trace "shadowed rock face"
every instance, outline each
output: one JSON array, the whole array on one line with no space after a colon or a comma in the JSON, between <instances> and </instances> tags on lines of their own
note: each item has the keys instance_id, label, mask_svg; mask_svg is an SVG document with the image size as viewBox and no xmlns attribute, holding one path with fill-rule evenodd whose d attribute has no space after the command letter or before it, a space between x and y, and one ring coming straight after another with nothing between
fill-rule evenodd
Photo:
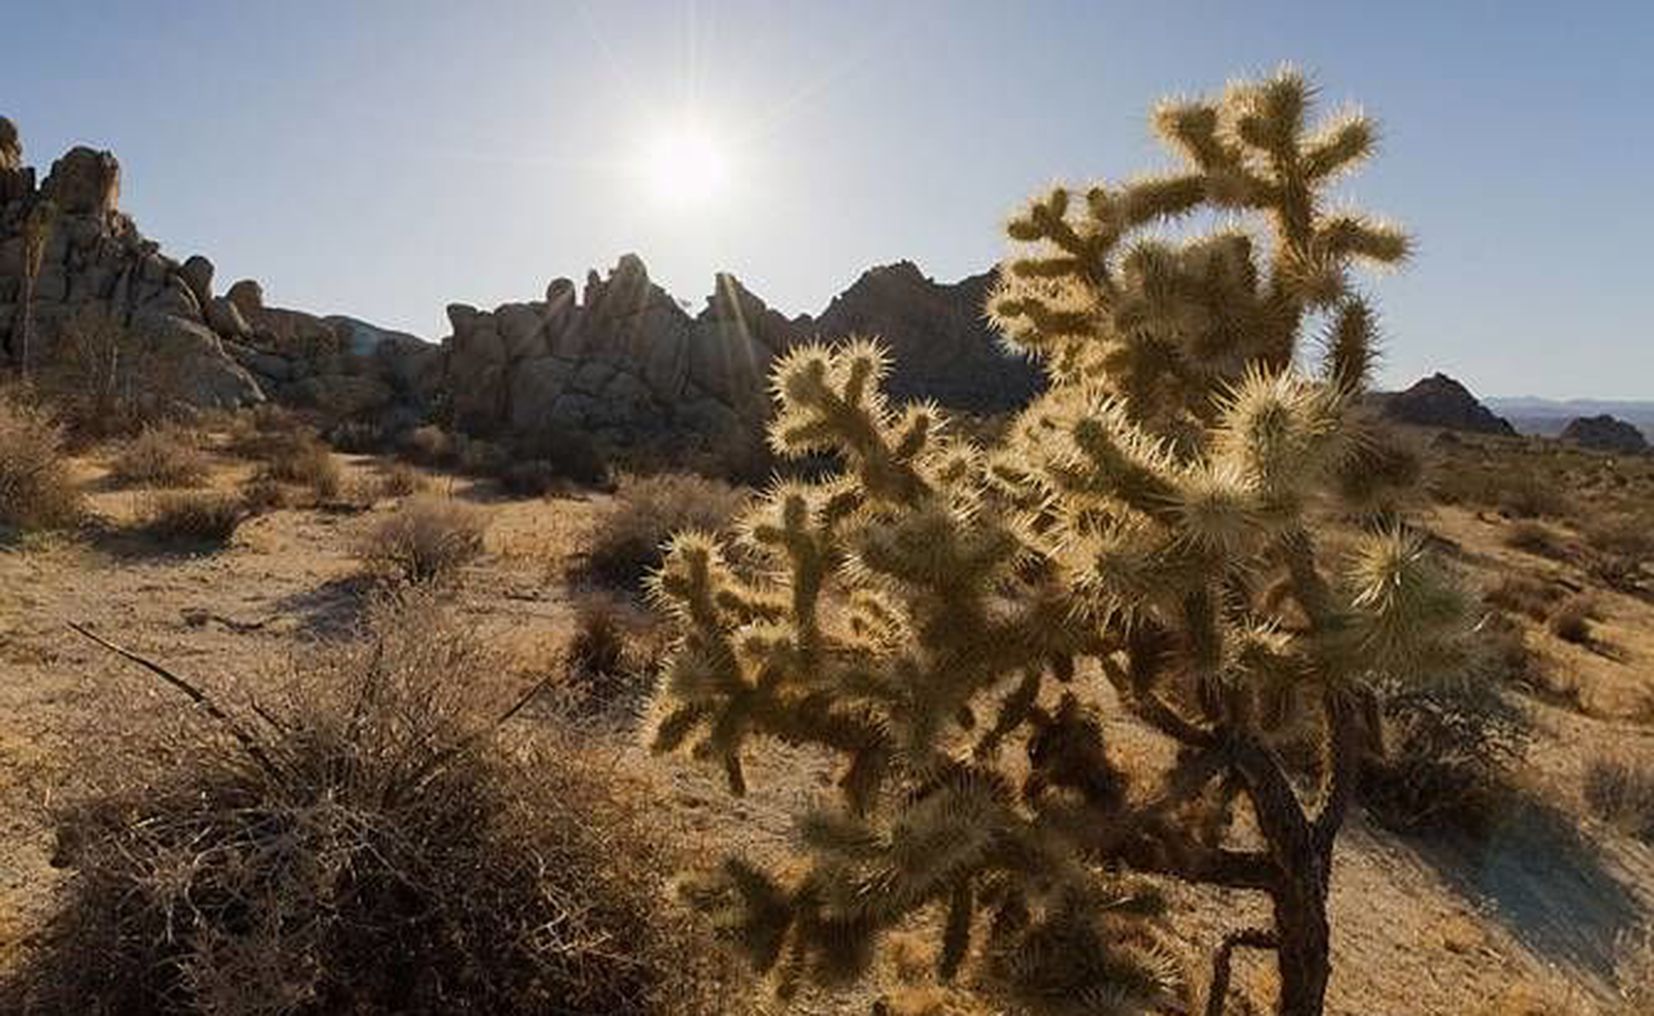
<instances>
[{"instance_id":1,"label":"shadowed rock face","mask_svg":"<svg viewBox=\"0 0 1654 1016\"><path fill-rule=\"evenodd\" d=\"M953 285L937 284L909 261L869 269L813 322L813 330L827 339L861 334L880 337L892 352L894 367L888 389L899 399L931 399L947 407L986 413L1001 412L1023 406L1042 386L1042 375L1034 362L1006 351L985 318L984 307L996 275L992 271L968 277Z\"/></svg>"},{"instance_id":2,"label":"shadowed rock face","mask_svg":"<svg viewBox=\"0 0 1654 1016\"><path fill-rule=\"evenodd\" d=\"M237 406L263 401L264 395L254 378L228 355L217 332L210 326L202 298L210 284L211 264L201 257L182 265L160 254L158 245L142 236L129 218L119 211L120 167L113 154L77 146L55 162L44 182L37 189L33 170L22 165L22 146L14 124L0 123L0 353L19 358L25 288L23 228L32 210L48 199L54 207L30 306L35 329L30 358L45 362L65 324L84 314L110 317L157 348L180 356L185 365L183 397L199 406Z\"/></svg>"},{"instance_id":3,"label":"shadowed rock face","mask_svg":"<svg viewBox=\"0 0 1654 1016\"><path fill-rule=\"evenodd\" d=\"M1377 397L1385 417L1396 422L1470 432L1515 436L1516 432L1510 424L1487 409L1459 382L1440 372L1418 382L1403 392L1383 394Z\"/></svg>"},{"instance_id":4,"label":"shadowed rock face","mask_svg":"<svg viewBox=\"0 0 1654 1016\"><path fill-rule=\"evenodd\" d=\"M1039 374L1034 364L1003 352L981 317L991 275L978 275L951 286L935 284L907 262L868 271L818 318L788 318L769 307L731 275L719 274L704 309L693 318L649 277L641 259L629 253L606 276L590 273L581 295L567 278L551 282L544 301L505 304L488 311L461 304L451 305L445 383L459 428L479 433L523 436L550 429L578 430L606 445L713 451L740 459L759 455L770 404L767 388L770 361L801 341L877 334L893 351L894 366L889 388L898 399L929 399L956 409L995 412L1021 405L1037 390Z\"/></svg>"},{"instance_id":5,"label":"shadowed rock face","mask_svg":"<svg viewBox=\"0 0 1654 1016\"><path fill-rule=\"evenodd\" d=\"M1621 454L1643 454L1649 451L1649 445L1641 431L1633 425L1607 414L1576 418L1568 423L1560 435L1562 440L1571 441L1587 448Z\"/></svg>"}]
</instances>

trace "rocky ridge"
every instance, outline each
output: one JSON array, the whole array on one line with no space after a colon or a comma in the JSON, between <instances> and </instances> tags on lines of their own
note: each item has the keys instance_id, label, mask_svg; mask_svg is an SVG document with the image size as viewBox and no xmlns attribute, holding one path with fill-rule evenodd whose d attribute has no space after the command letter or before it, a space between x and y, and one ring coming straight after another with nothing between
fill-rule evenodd
<instances>
[{"instance_id":1,"label":"rocky ridge","mask_svg":"<svg viewBox=\"0 0 1654 1016\"><path fill-rule=\"evenodd\" d=\"M737 463L761 457L770 361L801 341L878 335L894 353L890 391L899 399L929 399L956 409L992 413L1020 406L1040 387L1036 365L1003 351L980 311L994 279L991 272L943 285L905 261L868 270L817 317L788 317L770 308L731 275L718 275L704 308L693 316L651 279L640 257L626 254L605 276L591 271L582 285L556 278L539 299L484 310L459 303L447 307L451 333L436 344L344 316L325 317L269 305L259 282L244 279L217 294L212 261L198 254L180 261L163 254L119 208L121 168L112 154L78 146L63 157L38 188L13 123L0 117L0 349L17 363L24 279L22 230L31 209L49 199L58 207L34 297L35 358L47 358L57 335L77 313L107 314L146 340L183 352L192 378L182 396L194 405L232 407L271 399L393 432L433 418L474 434L527 443L553 432L578 432L615 451L642 447L666 456L707 452Z\"/></svg>"}]
</instances>

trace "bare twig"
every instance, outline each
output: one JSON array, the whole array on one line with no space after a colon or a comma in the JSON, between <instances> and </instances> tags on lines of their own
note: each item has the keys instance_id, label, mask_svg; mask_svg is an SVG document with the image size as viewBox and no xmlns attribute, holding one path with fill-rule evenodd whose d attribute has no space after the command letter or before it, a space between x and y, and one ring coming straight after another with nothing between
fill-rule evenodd
<instances>
[{"instance_id":1,"label":"bare twig","mask_svg":"<svg viewBox=\"0 0 1654 1016\"><path fill-rule=\"evenodd\" d=\"M480 740L510 720L529 704L540 692L550 686L549 678L542 678L531 686L517 699L515 703L485 728L475 732L436 754L412 774L406 785L409 790L417 791L438 774L449 762L471 748ZM387 797L400 796L393 793Z\"/></svg>"},{"instance_id":2,"label":"bare twig","mask_svg":"<svg viewBox=\"0 0 1654 1016\"><path fill-rule=\"evenodd\" d=\"M239 742L253 760L269 775L278 776L278 769L254 737L239 723L196 686L170 670L151 660L101 637L80 623L66 622L70 629L119 656L148 670L185 695L205 713L218 722Z\"/></svg>"}]
</instances>

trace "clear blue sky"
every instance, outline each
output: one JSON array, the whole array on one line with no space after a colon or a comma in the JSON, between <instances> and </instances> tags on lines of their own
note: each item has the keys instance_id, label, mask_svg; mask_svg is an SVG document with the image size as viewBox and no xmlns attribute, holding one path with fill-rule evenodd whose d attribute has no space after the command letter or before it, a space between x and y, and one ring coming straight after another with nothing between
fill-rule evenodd
<instances>
[{"instance_id":1,"label":"clear blue sky","mask_svg":"<svg viewBox=\"0 0 1654 1016\"><path fill-rule=\"evenodd\" d=\"M1162 93L1213 90L1229 77L1291 60L1313 72L1330 101L1359 100L1386 128L1382 157L1351 189L1358 202L1409 224L1421 242L1416 263L1377 286L1387 314L1387 383L1445 369L1484 394L1654 398L1654 335L1647 296L1654 287L1654 5L1643 3L1185 3L537 2L100 2L1 0L0 111L20 122L29 160L42 168L74 142L113 149L124 164L124 207L175 257L204 251L217 263L221 288L239 276L259 277L273 303L356 316L438 337L445 303L536 298L549 278L611 265L621 252L637 250L668 289L699 307L715 270L729 270L784 312L817 311L867 265L908 257L941 280L979 271L1003 253L998 222L1029 191L1052 180L1125 175L1160 163L1144 111ZM702 119L731 160L729 190L690 208L667 207L641 191L634 152L681 115Z\"/></svg>"}]
</instances>

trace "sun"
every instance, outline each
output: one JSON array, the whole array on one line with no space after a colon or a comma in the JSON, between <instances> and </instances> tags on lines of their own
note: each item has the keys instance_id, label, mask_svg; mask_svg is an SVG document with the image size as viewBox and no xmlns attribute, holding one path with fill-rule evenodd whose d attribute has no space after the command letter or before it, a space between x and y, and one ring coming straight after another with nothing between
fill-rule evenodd
<instances>
[{"instance_id":1,"label":"sun","mask_svg":"<svg viewBox=\"0 0 1654 1016\"><path fill-rule=\"evenodd\" d=\"M643 150L639 168L643 183L655 199L662 204L679 208L703 206L714 201L726 191L730 181L731 167L727 149L711 132L700 126L691 124L666 130L653 137Z\"/></svg>"}]
</instances>

